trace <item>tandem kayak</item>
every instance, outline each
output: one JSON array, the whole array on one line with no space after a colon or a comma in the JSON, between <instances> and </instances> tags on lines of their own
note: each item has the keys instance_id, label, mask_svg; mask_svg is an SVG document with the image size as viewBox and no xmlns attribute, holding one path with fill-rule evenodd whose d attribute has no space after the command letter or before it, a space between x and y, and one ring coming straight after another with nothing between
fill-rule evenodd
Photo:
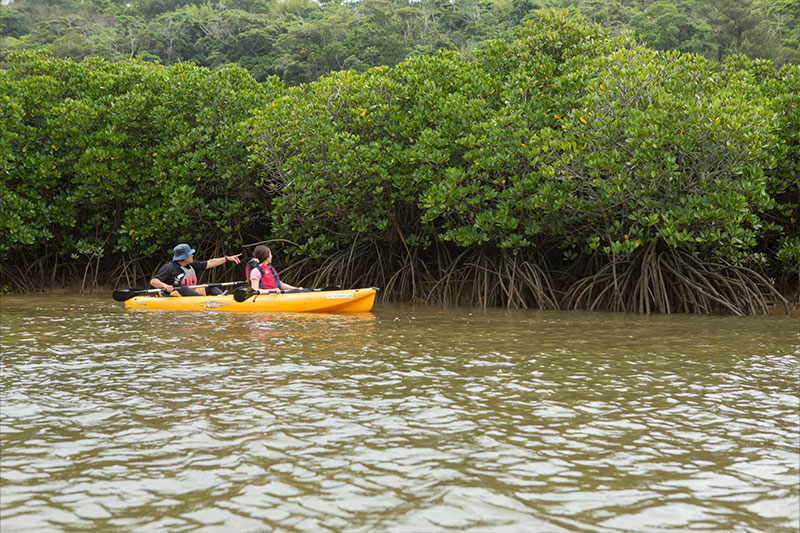
<instances>
[{"instance_id":1,"label":"tandem kayak","mask_svg":"<svg viewBox=\"0 0 800 533\"><path fill-rule=\"evenodd\" d=\"M376 292L375 288L356 289L256 295L242 302L235 301L233 295L215 296L136 296L125 301L126 307L130 309L195 310L269 312L368 312L373 308Z\"/></svg>"}]
</instances>

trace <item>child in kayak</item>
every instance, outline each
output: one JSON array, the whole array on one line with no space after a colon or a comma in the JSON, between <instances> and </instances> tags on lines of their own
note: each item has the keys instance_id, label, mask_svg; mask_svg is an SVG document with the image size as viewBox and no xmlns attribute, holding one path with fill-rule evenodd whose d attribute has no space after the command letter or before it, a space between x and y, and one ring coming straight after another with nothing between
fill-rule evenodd
<instances>
[{"instance_id":1,"label":"child in kayak","mask_svg":"<svg viewBox=\"0 0 800 533\"><path fill-rule=\"evenodd\" d=\"M259 245L253 251L253 258L248 261L246 267L246 274L252 288L260 292L269 290L278 292L297 291L304 291L303 287L296 287L280 280L279 276L271 264L272 260L271 250L267 246Z\"/></svg>"}]
</instances>

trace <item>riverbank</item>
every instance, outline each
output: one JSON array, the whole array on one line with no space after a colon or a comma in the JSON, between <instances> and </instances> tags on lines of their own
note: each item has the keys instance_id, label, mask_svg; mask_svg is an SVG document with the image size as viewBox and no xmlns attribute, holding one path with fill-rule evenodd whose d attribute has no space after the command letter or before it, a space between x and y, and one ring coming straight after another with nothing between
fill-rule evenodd
<instances>
[{"instance_id":1,"label":"riverbank","mask_svg":"<svg viewBox=\"0 0 800 533\"><path fill-rule=\"evenodd\" d=\"M72 297L77 296L106 297L111 298L112 290L124 287L118 284L93 287L82 290L79 283L73 283L72 285L43 288L30 291L10 291L7 286L0 292L0 296L48 295ZM786 301L786 306L777 303L768 306L766 314L776 316L788 316L794 318L800 317L800 293L793 291L782 296ZM484 307L465 304L447 304L427 302L417 299L413 300L407 299L405 300L390 300L394 303L420 303L436 307L447 308L467 308ZM386 302L387 300L381 298L381 292L379 292L375 302ZM489 308L504 308L509 306L485 306ZM723 316L731 313L710 313ZM146 288L144 283L135 288ZM572 309L578 312L582 309ZM662 313L652 313L657 315ZM218 280L215 282L223 282Z\"/></svg>"},{"instance_id":2,"label":"riverbank","mask_svg":"<svg viewBox=\"0 0 800 533\"><path fill-rule=\"evenodd\" d=\"M81 289L146 283L178 242L189 242L200 259L251 251L254 243L269 243L282 277L294 285L380 286L384 301L415 301L447 306L607 310L639 313L768 314L774 306L795 307L800 261L800 193L796 177L800 172L800 65L777 66L739 56L717 64L695 54L652 50L629 35L615 36L571 11L537 10L514 40L492 42L472 55L447 52L411 58L392 67L332 73L304 87L285 88L276 80L258 84L237 66L211 71L190 64L162 65L143 62L74 61L28 51L8 53L0 80L10 103L0 125L12 145L3 195L5 239L0 240L0 285L19 292L77 284ZM205 281L239 279L244 268L220 266L202 277Z\"/></svg>"}]
</instances>

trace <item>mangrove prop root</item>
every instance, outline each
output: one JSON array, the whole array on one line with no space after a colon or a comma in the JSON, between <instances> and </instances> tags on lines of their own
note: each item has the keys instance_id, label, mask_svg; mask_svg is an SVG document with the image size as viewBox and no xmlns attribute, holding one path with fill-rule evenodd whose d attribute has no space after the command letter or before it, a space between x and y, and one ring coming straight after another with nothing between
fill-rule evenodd
<instances>
[{"instance_id":1,"label":"mangrove prop root","mask_svg":"<svg viewBox=\"0 0 800 533\"><path fill-rule=\"evenodd\" d=\"M767 314L778 304L789 314L789 303L762 274L744 266L719 263L704 263L691 254L654 242L630 255L610 259L597 256L567 266L570 270L560 271L560 251L537 249L518 254L480 247L464 248L436 242L427 249L409 246L401 232L395 231L396 241L390 244L371 238L355 238L350 244L319 259L310 257L282 258L277 266L283 278L293 284L314 287L337 285L350 288L375 286L381 288L378 298L384 301L419 301L446 306L463 305L487 307L555 309L587 309L647 313L725 313L735 315ZM122 255L114 258L84 257L76 261L67 261L53 250L35 256L21 254L12 261L0 261L0 286L15 292L31 292L56 287L93 291L103 286L145 286L163 260ZM229 280L244 279L244 266L232 265L226 269L215 269L209 274L211 282L222 276ZM217 256L225 252L219 247Z\"/></svg>"},{"instance_id":2,"label":"mangrove prop root","mask_svg":"<svg viewBox=\"0 0 800 533\"><path fill-rule=\"evenodd\" d=\"M744 315L767 314L771 304L782 304L785 312L789 313L789 304L765 278L751 269L743 266L718 263L702 263L690 254L673 250L659 251L654 243L641 253L624 261L618 260L602 267L595 273L576 281L565 294L563 307L574 309L600 309L623 311L670 313L676 311L695 313L706 313L722 312L739 316Z\"/></svg>"}]
</instances>

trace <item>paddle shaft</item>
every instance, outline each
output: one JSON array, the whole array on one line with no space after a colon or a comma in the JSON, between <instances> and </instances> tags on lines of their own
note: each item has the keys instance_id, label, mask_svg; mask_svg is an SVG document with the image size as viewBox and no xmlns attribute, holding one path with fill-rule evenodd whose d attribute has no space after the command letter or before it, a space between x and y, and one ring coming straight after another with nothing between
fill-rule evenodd
<instances>
[{"instance_id":1,"label":"paddle shaft","mask_svg":"<svg viewBox=\"0 0 800 533\"><path fill-rule=\"evenodd\" d=\"M254 296L261 294L278 294L280 293L278 289L269 289L261 292L248 286L246 287L241 287L236 289L234 296L235 301L240 303ZM337 285L332 285L321 288L307 290L298 290L297 293L308 292L321 292L341 289L341 286ZM292 290L285 294L291 294L296 292Z\"/></svg>"},{"instance_id":2,"label":"paddle shaft","mask_svg":"<svg viewBox=\"0 0 800 533\"><path fill-rule=\"evenodd\" d=\"M114 300L122 302L134 297L142 295L162 292L166 289L161 288L151 289L145 289L127 288L125 289L117 289L113 291L112 296ZM236 282L212 283L188 286L186 287L193 289L199 288L218 287L225 286L242 285L247 282L238 281Z\"/></svg>"}]
</instances>

